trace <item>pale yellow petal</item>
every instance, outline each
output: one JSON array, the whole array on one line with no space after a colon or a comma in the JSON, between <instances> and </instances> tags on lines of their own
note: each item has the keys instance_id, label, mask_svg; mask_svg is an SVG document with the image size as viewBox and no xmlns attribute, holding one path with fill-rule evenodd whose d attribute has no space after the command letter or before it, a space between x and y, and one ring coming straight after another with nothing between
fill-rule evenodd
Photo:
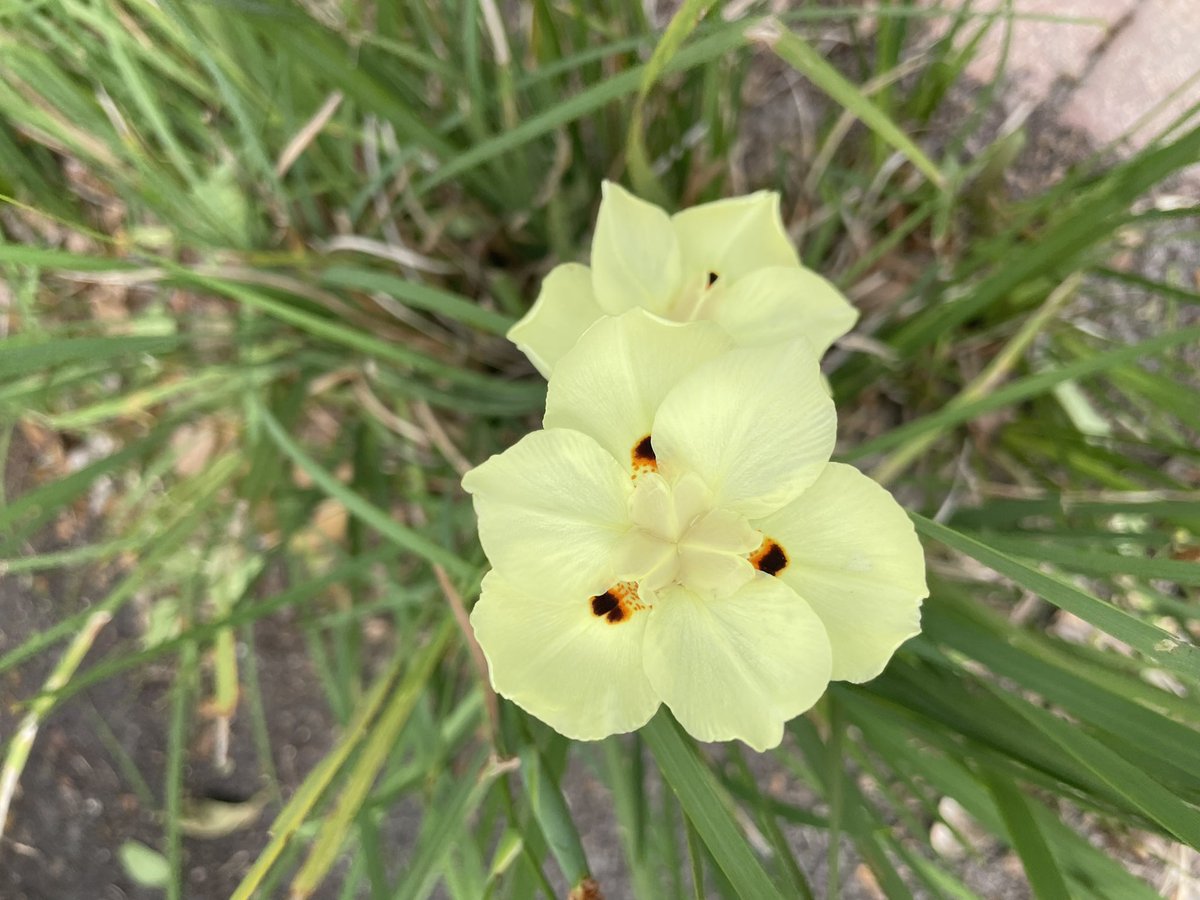
<instances>
[{"instance_id":1,"label":"pale yellow petal","mask_svg":"<svg viewBox=\"0 0 1200 900\"><path fill-rule=\"evenodd\" d=\"M572 348L582 334L603 314L593 295L591 269L575 262L556 266L545 278L537 298L527 314L508 331L507 338L523 352L545 378L549 378L559 358Z\"/></svg>"},{"instance_id":2,"label":"pale yellow petal","mask_svg":"<svg viewBox=\"0 0 1200 900\"><path fill-rule=\"evenodd\" d=\"M645 669L652 686L686 730L700 741L741 740L760 752L778 745L782 738L784 723L810 708L827 688L830 670L830 647L820 620L796 594L782 582L761 573L737 593L710 601L680 587L660 593L650 614L645 637Z\"/></svg>"},{"instance_id":3,"label":"pale yellow petal","mask_svg":"<svg viewBox=\"0 0 1200 900\"><path fill-rule=\"evenodd\" d=\"M669 475L690 471L701 475L715 495L714 506L728 508L752 519L767 515L790 501L815 480L830 458L836 436L836 415L813 352L803 340L785 344L731 351L695 369L666 396L655 418L651 434L660 470Z\"/></svg>"},{"instance_id":4,"label":"pale yellow petal","mask_svg":"<svg viewBox=\"0 0 1200 900\"><path fill-rule=\"evenodd\" d=\"M493 687L500 693L565 736L580 740L595 740L641 728L661 705L645 674L642 662L643 640L648 614L642 609L615 623L594 612L591 598L585 595L568 596L545 585L517 585L493 571L484 578L480 598L471 614L472 627L488 662Z\"/></svg>"},{"instance_id":5,"label":"pale yellow petal","mask_svg":"<svg viewBox=\"0 0 1200 900\"><path fill-rule=\"evenodd\" d=\"M697 366L714 359L733 345L721 328L706 322L684 324L668 322L641 310L633 310L623 316L600 320L581 338L572 352L560 361L549 384L544 421L547 428L570 428L590 435L628 467L634 446L650 432L656 411L667 393Z\"/></svg>"},{"instance_id":6,"label":"pale yellow petal","mask_svg":"<svg viewBox=\"0 0 1200 900\"><path fill-rule=\"evenodd\" d=\"M921 600L927 596L923 551L907 514L886 490L849 465L831 463L813 485L788 506L754 524L781 545L789 560L779 576L806 600L825 625L833 650L833 679L864 682L880 674L899 645L919 632Z\"/></svg>"},{"instance_id":7,"label":"pale yellow petal","mask_svg":"<svg viewBox=\"0 0 1200 900\"><path fill-rule=\"evenodd\" d=\"M589 436L569 430L555 429L533 432L502 453L492 457L463 476L463 488L473 496L481 544L492 565L510 581L547 590L558 589L564 597L598 594L614 582L612 553L629 526L627 508L631 485L629 473Z\"/></svg>"},{"instance_id":8,"label":"pale yellow petal","mask_svg":"<svg viewBox=\"0 0 1200 900\"><path fill-rule=\"evenodd\" d=\"M859 313L830 282L808 269L789 267L767 267L755 271L727 285L723 291L714 292L713 301L704 306L704 315L717 323L741 345L764 345L800 338L806 339L818 357L854 326Z\"/></svg>"},{"instance_id":9,"label":"pale yellow petal","mask_svg":"<svg viewBox=\"0 0 1200 900\"><path fill-rule=\"evenodd\" d=\"M591 262L596 299L602 309L613 316L637 306L656 313L664 313L679 289L682 275L680 250L669 217L658 207L636 197L614 182L603 182L603 194L592 245Z\"/></svg>"},{"instance_id":10,"label":"pale yellow petal","mask_svg":"<svg viewBox=\"0 0 1200 900\"><path fill-rule=\"evenodd\" d=\"M688 276L711 273L721 279L736 280L759 268L770 266L799 266L799 258L784 228L779 209L779 194L762 191L750 195L726 199L700 205L681 211L672 217L671 223L678 238L683 258L684 273Z\"/></svg>"}]
</instances>

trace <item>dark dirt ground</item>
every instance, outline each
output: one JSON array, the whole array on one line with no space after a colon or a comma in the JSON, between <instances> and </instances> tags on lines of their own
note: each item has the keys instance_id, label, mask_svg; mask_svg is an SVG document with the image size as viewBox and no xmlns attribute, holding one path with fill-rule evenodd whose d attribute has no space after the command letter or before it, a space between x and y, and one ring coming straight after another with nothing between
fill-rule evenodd
<instances>
[{"instance_id":1,"label":"dark dirt ground","mask_svg":"<svg viewBox=\"0 0 1200 900\"><path fill-rule=\"evenodd\" d=\"M126 876L115 854L122 843L132 839L161 850L163 834L157 811L162 807L172 669L163 665L141 668L105 681L64 703L42 726L20 783L0 852L0 897L4 900L114 900L161 897L161 891L140 888ZM273 713L267 718L276 771L285 790L294 788L331 746L334 723L297 628L281 616L259 622L255 632L259 676ZM0 654L76 610L81 603L102 597L108 578L81 583L78 577L54 570L44 577L0 576ZM223 775L211 762L209 725L192 723L184 782L184 797L240 803L251 799L261 788L259 766L248 715L234 719L230 743L231 770ZM253 825L217 839L184 838L187 898L227 898L264 842L274 808L268 807ZM0 681L0 736L6 739L16 728L15 702L38 691L57 657L45 653ZM139 637L140 627L128 607L102 630L82 669L120 643ZM29 488L33 451L17 437L5 468L5 495L13 499ZM141 800L106 739L119 744L155 797L150 808ZM31 552L49 552L65 546L51 534L44 534Z\"/></svg>"}]
</instances>

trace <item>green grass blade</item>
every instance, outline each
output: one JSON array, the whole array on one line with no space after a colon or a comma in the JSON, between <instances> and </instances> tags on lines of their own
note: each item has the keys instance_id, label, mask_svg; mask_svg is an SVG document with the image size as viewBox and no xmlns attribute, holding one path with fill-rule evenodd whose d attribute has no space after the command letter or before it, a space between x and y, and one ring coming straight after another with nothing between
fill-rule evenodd
<instances>
[{"instance_id":1,"label":"green grass blade","mask_svg":"<svg viewBox=\"0 0 1200 900\"><path fill-rule=\"evenodd\" d=\"M447 779L449 791L430 804L416 851L406 866L392 900L422 900L432 892L436 884L437 873L444 868L448 856L454 848L470 839L468 828L470 815L480 804L500 773L497 767L487 762L488 751L481 751L465 768L463 772Z\"/></svg>"},{"instance_id":2,"label":"green grass blade","mask_svg":"<svg viewBox=\"0 0 1200 900\"><path fill-rule=\"evenodd\" d=\"M320 276L322 284L327 286L349 288L366 291L379 291L392 297L409 307L438 314L487 333L503 336L516 321L512 318L481 306L467 299L446 291L373 270L340 265L325 269Z\"/></svg>"},{"instance_id":3,"label":"green grass blade","mask_svg":"<svg viewBox=\"0 0 1200 900\"><path fill-rule=\"evenodd\" d=\"M930 307L903 326L892 339L893 348L905 355L910 355L933 340L969 320L1037 278L1073 269L1085 251L1110 237L1120 224L1128 207L1157 183L1200 158L1200 126L1167 145L1142 153L1110 172L1076 202L1068 203L1052 223L1036 235L1036 239L1013 246L992 272L961 300Z\"/></svg>"},{"instance_id":4,"label":"green grass blade","mask_svg":"<svg viewBox=\"0 0 1200 900\"><path fill-rule=\"evenodd\" d=\"M534 819L546 840L549 849L567 881L573 888L589 877L590 872L580 836L559 786L551 776L545 758L531 740L520 754L522 779Z\"/></svg>"},{"instance_id":5,"label":"green grass blade","mask_svg":"<svg viewBox=\"0 0 1200 900\"><path fill-rule=\"evenodd\" d=\"M419 195L427 193L434 187L493 160L565 125L588 115L616 100L635 92L641 83L641 68L628 69L586 89L556 106L543 110L511 129L474 146L443 164L432 174L416 184L414 190ZM684 71L716 59L745 42L739 28L727 27L680 51L667 65L667 72Z\"/></svg>"},{"instance_id":6,"label":"green grass blade","mask_svg":"<svg viewBox=\"0 0 1200 900\"><path fill-rule=\"evenodd\" d=\"M993 688L994 695L1067 754L1079 765L1087 769L1130 804L1179 840L1193 848L1200 848L1200 810L1188 804L1152 778L1138 765L1124 759L1102 743L1063 719L1032 706L1025 700L1008 696Z\"/></svg>"},{"instance_id":7,"label":"green grass blade","mask_svg":"<svg viewBox=\"0 0 1200 900\"><path fill-rule=\"evenodd\" d=\"M685 812L719 867L740 896L766 900L782 900L782 894L769 878L735 821L731 809L731 800L664 709L640 732L653 753L665 780L680 802Z\"/></svg>"},{"instance_id":8,"label":"green grass blade","mask_svg":"<svg viewBox=\"0 0 1200 900\"><path fill-rule=\"evenodd\" d=\"M187 339L181 335L125 336L62 338L34 343L15 338L0 343L0 378L23 375L33 371L82 362L94 363L115 360L127 360L140 354L163 354L177 349Z\"/></svg>"},{"instance_id":9,"label":"green grass blade","mask_svg":"<svg viewBox=\"0 0 1200 900\"><path fill-rule=\"evenodd\" d=\"M332 812L322 823L308 856L291 883L290 896L299 900L310 897L324 880L334 864L347 836L388 756L392 752L420 697L456 630L455 622L448 617L434 635L412 660L407 672L381 710L378 719L367 727L359 756L347 777L347 783Z\"/></svg>"},{"instance_id":10,"label":"green grass blade","mask_svg":"<svg viewBox=\"0 0 1200 900\"><path fill-rule=\"evenodd\" d=\"M1106 576L1125 574L1145 579L1159 579L1171 581L1182 586L1200 586L1200 567L1191 561L1153 558L1142 556L1105 553L1075 549L1051 538L1046 541L1027 537L1002 534L981 533L973 536L999 550L1028 559L1047 561L1062 569L1090 575Z\"/></svg>"},{"instance_id":11,"label":"green grass blade","mask_svg":"<svg viewBox=\"0 0 1200 900\"><path fill-rule=\"evenodd\" d=\"M641 197L664 207L669 206L669 199L653 171L645 140L645 108L650 92L670 62L713 4L713 0L684 0L672 18L643 70L637 96L630 119L626 143L626 160L634 187Z\"/></svg>"},{"instance_id":12,"label":"green grass blade","mask_svg":"<svg viewBox=\"0 0 1200 900\"><path fill-rule=\"evenodd\" d=\"M164 442L169 434L169 429L160 426L144 437L132 442L123 448L59 479L36 488L0 507L0 531L23 533L43 523L58 510L68 505L89 489L97 480L117 471L128 464L152 452ZM6 548L9 542L0 540L0 548ZM0 658L0 671L4 671L5 663Z\"/></svg>"},{"instance_id":13,"label":"green grass blade","mask_svg":"<svg viewBox=\"0 0 1200 900\"><path fill-rule=\"evenodd\" d=\"M25 244L0 244L0 262L21 265L35 266L49 270L87 272L123 271L138 267L138 264L114 258L95 255L80 254ZM0 194L0 202L12 200ZM21 204L12 203L18 208L23 208Z\"/></svg>"},{"instance_id":14,"label":"green grass blade","mask_svg":"<svg viewBox=\"0 0 1200 900\"><path fill-rule=\"evenodd\" d=\"M1111 664L1112 654L1105 654L1093 665L1084 664L1070 647L1040 634L1015 628L1000 616L970 602L965 596L945 596L945 587L938 585L931 595L924 633L936 642L971 657L1001 678L1010 679L1058 706L1074 718L1114 737L1137 735L1135 752L1127 758L1140 760L1146 768L1156 770L1163 781L1174 776L1183 791L1189 783L1194 794L1200 786L1190 773L1200 772L1200 731L1166 715L1172 696L1146 685L1135 673L1123 672Z\"/></svg>"},{"instance_id":15,"label":"green grass blade","mask_svg":"<svg viewBox=\"0 0 1200 900\"><path fill-rule=\"evenodd\" d=\"M197 649L194 643L184 643L179 655L179 663L171 693L171 707L168 738L164 811L166 830L166 857L170 874L167 884L167 900L183 900L184 863L181 822L184 769L188 729L188 714L195 681L197 661Z\"/></svg>"},{"instance_id":16,"label":"green grass blade","mask_svg":"<svg viewBox=\"0 0 1200 900\"><path fill-rule=\"evenodd\" d=\"M600 748L602 763L601 773L612 794L619 835L631 876L633 892L637 898L652 898L661 895L661 871L652 864L646 839L647 799L643 788L642 743L636 736L631 739L633 745L628 748L618 735L605 739Z\"/></svg>"},{"instance_id":17,"label":"green grass blade","mask_svg":"<svg viewBox=\"0 0 1200 900\"><path fill-rule=\"evenodd\" d=\"M515 398L538 398L536 386L509 383L436 360L410 349L375 337L230 282L181 270L178 274L179 279L223 294L322 338L398 364L439 376L466 387Z\"/></svg>"},{"instance_id":18,"label":"green grass blade","mask_svg":"<svg viewBox=\"0 0 1200 900\"><path fill-rule=\"evenodd\" d=\"M849 708L856 709L855 722L864 732L872 745L886 751L891 764L928 783L941 795L953 797L986 829L995 834L1003 833L1004 823L987 788L962 762L963 747L955 743L949 755L934 751L916 739L905 723L896 723L879 714L881 710L867 694L847 693L844 698ZM1034 804L1030 810L1069 880L1075 897L1103 900L1154 900L1159 894L1131 874L1116 860L1093 847L1042 805Z\"/></svg>"},{"instance_id":19,"label":"green grass blade","mask_svg":"<svg viewBox=\"0 0 1200 900\"><path fill-rule=\"evenodd\" d=\"M287 433L271 413L262 406L259 413L269 435L283 453L305 471L326 494L342 503L347 510L400 547L411 552L460 576L471 576L474 572L474 568L442 545L397 522L386 513L346 487L308 455Z\"/></svg>"},{"instance_id":20,"label":"green grass blade","mask_svg":"<svg viewBox=\"0 0 1200 900\"><path fill-rule=\"evenodd\" d=\"M218 492L230 479L237 461L230 455L211 466L204 476L204 490L194 499L176 512L175 517L154 540L141 556L140 565L109 592L102 601L34 634L23 643L0 658L0 673L17 665L79 629L92 615L102 613L113 615L141 589L151 577L158 574L158 568L177 551L195 532L198 521L216 501ZM58 702L76 680L53 692L54 701Z\"/></svg>"},{"instance_id":21,"label":"green grass blade","mask_svg":"<svg viewBox=\"0 0 1200 900\"><path fill-rule=\"evenodd\" d=\"M910 514L919 533L973 558L1040 596L1056 606L1074 614L1123 641L1163 667L1195 679L1200 679L1200 649L1139 618L1064 582L1043 573L1023 562L980 541L915 514Z\"/></svg>"},{"instance_id":22,"label":"green grass blade","mask_svg":"<svg viewBox=\"0 0 1200 900\"><path fill-rule=\"evenodd\" d=\"M1029 804L1017 785L995 771L984 771L983 778L1002 817L1012 845L1019 855L1028 880L1038 900L1069 900L1070 896L1065 881L1044 834L1030 811Z\"/></svg>"},{"instance_id":23,"label":"green grass blade","mask_svg":"<svg viewBox=\"0 0 1200 900\"><path fill-rule=\"evenodd\" d=\"M90 611L86 621L51 672L45 684L44 691L31 702L29 710L22 718L19 726L7 743L3 765L0 769L0 837L7 822L9 809L41 723L53 707L53 692L70 680L93 645L98 634L112 619L111 613L103 609Z\"/></svg>"},{"instance_id":24,"label":"green grass blade","mask_svg":"<svg viewBox=\"0 0 1200 900\"><path fill-rule=\"evenodd\" d=\"M290 848L300 829L353 754L367 738L370 727L392 695L410 657L408 653L398 652L390 665L363 699L341 738L334 747L309 774L276 818L270 829L271 839L233 893L231 900L252 900L272 869Z\"/></svg>"},{"instance_id":25,"label":"green grass blade","mask_svg":"<svg viewBox=\"0 0 1200 900\"><path fill-rule=\"evenodd\" d=\"M141 651L124 653L96 664L54 693L56 702L62 702L84 689L121 673L153 661L180 647L189 639L201 643L219 634L221 630L257 621L289 607L298 605L335 585L342 584L361 574L372 566L394 557L394 552L389 545L332 568L324 575L296 585L259 603L241 603L228 614L206 622L195 622L187 634L172 638ZM61 626L54 626L60 638L62 630ZM45 642L38 641L37 648L45 647Z\"/></svg>"},{"instance_id":26,"label":"green grass blade","mask_svg":"<svg viewBox=\"0 0 1200 900\"><path fill-rule=\"evenodd\" d=\"M807 42L797 35L772 22L766 22L753 27L746 35L761 42L862 122L882 140L900 152L940 190L947 188L947 180L934 162L879 107L829 63Z\"/></svg>"},{"instance_id":27,"label":"green grass blade","mask_svg":"<svg viewBox=\"0 0 1200 900\"><path fill-rule=\"evenodd\" d=\"M825 706L829 716L829 737L825 747L826 793L829 809L829 828L828 835L826 891L828 897L840 896L841 841L844 831L846 804L846 785L845 756L843 744L845 736L845 719L835 695L826 695Z\"/></svg>"},{"instance_id":28,"label":"green grass blade","mask_svg":"<svg viewBox=\"0 0 1200 900\"><path fill-rule=\"evenodd\" d=\"M1081 379L1099 374L1111 368L1133 362L1142 357L1156 355L1200 340L1200 326L1192 326L1158 335L1136 344L1097 353L1087 358L1078 359L1057 368L1018 379L985 396L961 405L948 406L936 412L904 424L841 455L842 460L851 461L898 446L932 431L945 430L971 420L985 413L1005 408L1045 393L1058 384L1075 379Z\"/></svg>"}]
</instances>

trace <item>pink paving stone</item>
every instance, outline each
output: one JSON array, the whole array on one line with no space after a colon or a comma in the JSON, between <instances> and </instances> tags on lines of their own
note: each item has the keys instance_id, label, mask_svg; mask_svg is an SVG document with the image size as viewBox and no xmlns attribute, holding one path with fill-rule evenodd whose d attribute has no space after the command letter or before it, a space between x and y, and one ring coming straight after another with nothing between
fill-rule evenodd
<instances>
[{"instance_id":1,"label":"pink paving stone","mask_svg":"<svg viewBox=\"0 0 1200 900\"><path fill-rule=\"evenodd\" d=\"M1151 118L1132 140L1135 146L1144 145L1157 131L1200 100L1200 79L1194 78L1200 70L1200 0L1142 0L1130 22L1117 35L1069 97L1062 111L1064 124L1083 130L1103 144L1116 140L1157 104L1190 79L1192 83L1160 113Z\"/></svg>"},{"instance_id":2,"label":"pink paving stone","mask_svg":"<svg viewBox=\"0 0 1200 900\"><path fill-rule=\"evenodd\" d=\"M1139 0L1018 0L1014 4L1014 16L1008 62L1008 82L1021 97L1039 102L1045 98L1058 79L1076 80L1083 75L1092 56L1103 44L1112 30L1139 5ZM993 24L967 69L968 76L980 81L991 81L1001 56L1004 39L1004 21ZM1003 11L1005 4L999 0L974 3L972 13L981 14ZM1051 21L1044 19L1019 18L1015 16L1046 16L1070 20L1084 19L1088 21ZM964 5L961 0L941 4L943 8L957 9ZM934 30L944 32L950 19L944 19ZM973 35L975 26L968 26L964 31ZM922 0L928 6L934 6L934 0Z\"/></svg>"}]
</instances>

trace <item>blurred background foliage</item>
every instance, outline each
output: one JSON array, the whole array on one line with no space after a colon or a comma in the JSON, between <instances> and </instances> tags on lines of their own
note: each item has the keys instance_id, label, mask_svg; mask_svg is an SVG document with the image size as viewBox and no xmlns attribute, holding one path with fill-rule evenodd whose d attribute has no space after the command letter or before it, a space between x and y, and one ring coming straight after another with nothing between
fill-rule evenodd
<instances>
[{"instance_id":1,"label":"blurred background foliage","mask_svg":"<svg viewBox=\"0 0 1200 900\"><path fill-rule=\"evenodd\" d=\"M35 792L49 724L70 714L119 776L137 825L109 836L125 889L175 897L596 897L994 896L985 846L1009 847L1020 864L1003 889L1049 898L1154 898L1164 870L1200 844L1200 606L1196 283L1140 272L1129 252L1163 223L1194 231L1198 207L1145 199L1155 187L1200 157L1200 124L1189 113L1122 160L1102 154L1019 192L1009 176L1026 134L997 115L995 85L963 89L963 72L986 35L1005 32L1012 19L897 0L875 8L813 3L765 19L761 3L684 2L657 20L636 0L184 3L179 0L10 0L0 5L0 439L12 493L0 502L0 684L4 684L1 854L11 874L47 866L33 840L60 798ZM694 744L663 713L640 734L575 745L491 695L463 623L485 567L460 474L536 425L545 386L501 335L526 309L550 265L583 256L606 176L675 208L757 188L776 189L805 263L839 283L864 314L859 327L826 361L841 420L839 455L886 483L911 511L928 551L931 590L923 631L873 684L836 686L771 755ZM122 704L145 707L144 742L122 724ZM1150 326L1130 337L1131 304L1155 310ZM317 710L298 738L296 704Z\"/></svg>"}]
</instances>

